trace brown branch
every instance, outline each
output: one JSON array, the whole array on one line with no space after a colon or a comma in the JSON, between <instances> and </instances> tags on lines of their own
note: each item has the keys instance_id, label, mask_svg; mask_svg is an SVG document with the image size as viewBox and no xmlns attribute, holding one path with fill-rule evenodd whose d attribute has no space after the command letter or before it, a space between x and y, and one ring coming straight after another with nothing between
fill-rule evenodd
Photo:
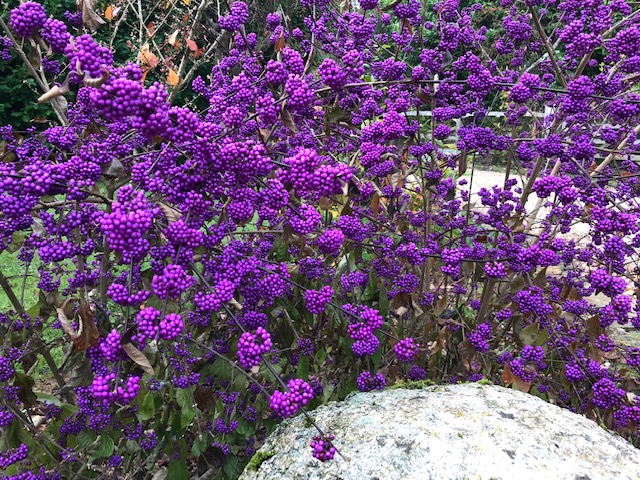
<instances>
[{"instance_id":1,"label":"brown branch","mask_svg":"<svg viewBox=\"0 0 640 480\"><path fill-rule=\"evenodd\" d=\"M8 26L0 16L0 25L7 36L12 43L13 47L20 57L27 69L30 75L33 77L43 93L47 93L50 89L50 88L46 81L46 78L42 78L30 62L22 48L16 40ZM64 108L59 98L53 98L51 101L52 106L59 120L62 125L68 125L68 120L64 111Z\"/></svg>"}]
</instances>

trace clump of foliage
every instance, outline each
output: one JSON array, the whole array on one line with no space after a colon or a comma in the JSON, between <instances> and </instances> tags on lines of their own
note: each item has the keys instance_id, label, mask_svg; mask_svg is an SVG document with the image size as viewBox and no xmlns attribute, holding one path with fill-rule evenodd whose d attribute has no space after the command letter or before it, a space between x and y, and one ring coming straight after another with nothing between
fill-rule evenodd
<instances>
[{"instance_id":1,"label":"clump of foliage","mask_svg":"<svg viewBox=\"0 0 640 480\"><path fill-rule=\"evenodd\" d=\"M10 478L105 478L109 476L187 478L192 475L234 479L277 422L328 401L402 382L488 381L533 393L601 422L637 443L640 408L635 401L640 351L610 337L613 323L640 328L637 297L638 195L640 27L637 7L622 1L501 1L503 35L487 40L482 5L443 0L426 9L418 0L387 2L361 0L357 11L341 11L329 0L302 0L303 23L292 29L280 11L264 16L265 30L251 31L252 6L238 0L215 16L216 27L228 35L229 48L202 77L192 55L184 65L192 65L194 104L178 106L169 102L188 70L165 65L166 83L149 77L151 48L135 63L117 64L113 50L82 30L76 33L34 1L21 4L2 22L7 48L26 61L28 48L47 46L61 68L53 80L33 70L59 123L19 134L9 125L0 128L0 286L11 307L0 313L0 389L1 466ZM479 159L499 152L508 158L504 183L471 195L466 174ZM340 452L339 432L320 432L310 440L312 455L324 462ZM48 393L37 390L30 372L42 355L59 387ZM26 269L22 291L3 276L1 259L13 254ZM23 295L32 266L37 265L39 299ZM99 28L99 15L85 3L82 12L86 27ZM60 364L49 351L64 343L68 352ZM51 328L65 334L46 343ZM495 110L504 114L499 121L487 121Z\"/></svg>"}]
</instances>

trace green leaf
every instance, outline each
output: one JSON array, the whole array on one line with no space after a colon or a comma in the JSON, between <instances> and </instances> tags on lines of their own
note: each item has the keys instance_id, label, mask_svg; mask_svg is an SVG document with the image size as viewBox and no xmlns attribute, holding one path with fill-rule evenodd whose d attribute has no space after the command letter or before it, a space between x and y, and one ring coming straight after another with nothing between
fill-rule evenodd
<instances>
[{"instance_id":1,"label":"green leaf","mask_svg":"<svg viewBox=\"0 0 640 480\"><path fill-rule=\"evenodd\" d=\"M539 326L536 322L524 328L520 331L519 336L522 341L525 345L532 345L538 336L540 332Z\"/></svg>"},{"instance_id":2,"label":"green leaf","mask_svg":"<svg viewBox=\"0 0 640 480\"><path fill-rule=\"evenodd\" d=\"M308 380L309 368L309 357L305 356L303 356L299 361L297 368L297 374L298 378L300 378L304 380Z\"/></svg>"},{"instance_id":3,"label":"green leaf","mask_svg":"<svg viewBox=\"0 0 640 480\"><path fill-rule=\"evenodd\" d=\"M113 454L115 447L115 442L110 436L106 435L101 435L100 442L99 446L96 452L89 457L89 461L90 463L99 458L109 457Z\"/></svg>"},{"instance_id":4,"label":"green leaf","mask_svg":"<svg viewBox=\"0 0 640 480\"><path fill-rule=\"evenodd\" d=\"M60 407L62 403L61 402L58 398L53 395L43 392L36 392L36 397L38 402L46 402L54 405Z\"/></svg>"},{"instance_id":5,"label":"green leaf","mask_svg":"<svg viewBox=\"0 0 640 480\"><path fill-rule=\"evenodd\" d=\"M389 315L390 311L390 304L386 288L381 284L379 291L379 307L380 313L384 319Z\"/></svg>"},{"instance_id":6,"label":"green leaf","mask_svg":"<svg viewBox=\"0 0 640 480\"><path fill-rule=\"evenodd\" d=\"M363 299L366 303L372 300L376 297L377 291L377 278L374 272L372 270L369 274L369 282L363 294Z\"/></svg>"},{"instance_id":7,"label":"green leaf","mask_svg":"<svg viewBox=\"0 0 640 480\"><path fill-rule=\"evenodd\" d=\"M238 419L238 427L237 432L241 435L246 438L250 437L255 433L255 429L254 428L253 423L249 422L243 418Z\"/></svg>"},{"instance_id":8,"label":"green leaf","mask_svg":"<svg viewBox=\"0 0 640 480\"><path fill-rule=\"evenodd\" d=\"M126 452L130 453L134 453L138 452L142 450L138 442L133 440L128 440L125 445L126 451Z\"/></svg>"},{"instance_id":9,"label":"green leaf","mask_svg":"<svg viewBox=\"0 0 640 480\"><path fill-rule=\"evenodd\" d=\"M334 389L335 387L331 384L329 384L325 386L323 393L322 402L323 404L327 402L331 397L333 395Z\"/></svg>"},{"instance_id":10,"label":"green leaf","mask_svg":"<svg viewBox=\"0 0 640 480\"><path fill-rule=\"evenodd\" d=\"M542 346L546 344L549 338L549 333L547 329L542 329L535 339L532 343L531 345L536 346Z\"/></svg>"},{"instance_id":11,"label":"green leaf","mask_svg":"<svg viewBox=\"0 0 640 480\"><path fill-rule=\"evenodd\" d=\"M138 410L138 416L141 421L146 421L154 417L155 413L155 394L152 392L147 392Z\"/></svg>"},{"instance_id":12,"label":"green leaf","mask_svg":"<svg viewBox=\"0 0 640 480\"><path fill-rule=\"evenodd\" d=\"M227 362L221 359L217 359L209 369L208 369L214 377L224 380L230 381L232 376L232 369L231 365Z\"/></svg>"},{"instance_id":13,"label":"green leaf","mask_svg":"<svg viewBox=\"0 0 640 480\"><path fill-rule=\"evenodd\" d=\"M182 408L180 418L180 424L182 429L183 429L190 425L195 416L195 408L190 404Z\"/></svg>"},{"instance_id":14,"label":"green leaf","mask_svg":"<svg viewBox=\"0 0 640 480\"><path fill-rule=\"evenodd\" d=\"M319 349L315 356L315 360L318 365L323 365L327 357L327 353L326 353L325 349Z\"/></svg>"},{"instance_id":15,"label":"green leaf","mask_svg":"<svg viewBox=\"0 0 640 480\"><path fill-rule=\"evenodd\" d=\"M176 392L176 399L178 403L182 409L186 408L188 406L193 406L193 398L192 393L190 389L178 389Z\"/></svg>"},{"instance_id":16,"label":"green leaf","mask_svg":"<svg viewBox=\"0 0 640 480\"><path fill-rule=\"evenodd\" d=\"M32 319L35 319L40 313L41 308L39 303L37 303L25 311Z\"/></svg>"},{"instance_id":17,"label":"green leaf","mask_svg":"<svg viewBox=\"0 0 640 480\"><path fill-rule=\"evenodd\" d=\"M13 253L20 249L24 242L25 236L26 236L24 232L14 232L12 235L12 241L6 248L7 253Z\"/></svg>"},{"instance_id":18,"label":"green leaf","mask_svg":"<svg viewBox=\"0 0 640 480\"><path fill-rule=\"evenodd\" d=\"M205 434L202 438L197 439L193 442L191 450L191 455L194 457L198 457L204 453L208 449L209 445L208 435Z\"/></svg>"},{"instance_id":19,"label":"green leaf","mask_svg":"<svg viewBox=\"0 0 640 480\"><path fill-rule=\"evenodd\" d=\"M237 478L236 473L238 465L238 460L235 455L231 455L227 458L223 468L223 470L227 478L231 480Z\"/></svg>"},{"instance_id":20,"label":"green leaf","mask_svg":"<svg viewBox=\"0 0 640 480\"><path fill-rule=\"evenodd\" d=\"M89 430L85 429L79 433L76 437L77 445L84 449L85 449L95 442L97 438L96 432Z\"/></svg>"},{"instance_id":21,"label":"green leaf","mask_svg":"<svg viewBox=\"0 0 640 480\"><path fill-rule=\"evenodd\" d=\"M182 460L177 462L170 462L167 474L167 479L176 480L189 480L190 474L185 462L186 461Z\"/></svg>"},{"instance_id":22,"label":"green leaf","mask_svg":"<svg viewBox=\"0 0 640 480\"><path fill-rule=\"evenodd\" d=\"M65 419L71 416L79 411L79 408L73 405L65 403L61 405L62 411L62 418Z\"/></svg>"}]
</instances>

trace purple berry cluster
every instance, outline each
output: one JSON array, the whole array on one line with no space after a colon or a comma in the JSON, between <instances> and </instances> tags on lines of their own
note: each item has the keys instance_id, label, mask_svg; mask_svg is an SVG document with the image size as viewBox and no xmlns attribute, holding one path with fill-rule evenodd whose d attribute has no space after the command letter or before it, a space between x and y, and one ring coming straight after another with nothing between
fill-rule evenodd
<instances>
[{"instance_id":1,"label":"purple berry cluster","mask_svg":"<svg viewBox=\"0 0 640 480\"><path fill-rule=\"evenodd\" d=\"M31 37L36 33L44 26L47 19L44 7L39 3L31 1L28 1L23 3L18 7L12 10L10 16L10 26L18 35L24 38Z\"/></svg>"},{"instance_id":2,"label":"purple berry cluster","mask_svg":"<svg viewBox=\"0 0 640 480\"><path fill-rule=\"evenodd\" d=\"M159 334L161 338L171 341L177 339L184 329L184 322L181 315L177 313L169 313L164 316L160 321L158 326L159 330Z\"/></svg>"},{"instance_id":3,"label":"purple berry cluster","mask_svg":"<svg viewBox=\"0 0 640 480\"><path fill-rule=\"evenodd\" d=\"M195 279L189 275L181 265L166 265L163 270L162 275L154 275L152 282L152 287L155 294L161 299L172 298L178 298L190 287L195 283Z\"/></svg>"},{"instance_id":4,"label":"purple berry cluster","mask_svg":"<svg viewBox=\"0 0 640 480\"><path fill-rule=\"evenodd\" d=\"M335 436L330 434L322 436L318 435L314 436L310 444L312 451L313 457L323 462L333 459L335 455L336 450L332 443L333 439L334 441Z\"/></svg>"},{"instance_id":5,"label":"purple berry cluster","mask_svg":"<svg viewBox=\"0 0 640 480\"><path fill-rule=\"evenodd\" d=\"M245 332L239 338L237 346L238 358L241 366L245 369L250 369L260 364L262 360L262 356L272 350L273 345L270 334L262 327L258 327L255 333Z\"/></svg>"},{"instance_id":6,"label":"purple berry cluster","mask_svg":"<svg viewBox=\"0 0 640 480\"><path fill-rule=\"evenodd\" d=\"M271 395L269 404L275 415L282 418L288 418L294 416L300 409L306 405L313 399L314 395L312 387L306 382L300 379L292 379L287 384L288 391L284 392L277 390Z\"/></svg>"},{"instance_id":7,"label":"purple berry cluster","mask_svg":"<svg viewBox=\"0 0 640 480\"><path fill-rule=\"evenodd\" d=\"M420 345L416 343L413 338L409 337L401 340L394 346L394 351L399 361L410 363L413 362L419 353L419 349Z\"/></svg>"},{"instance_id":8,"label":"purple berry cluster","mask_svg":"<svg viewBox=\"0 0 640 480\"><path fill-rule=\"evenodd\" d=\"M384 323L382 318L376 309L368 307L353 308L350 304L345 304L344 308L355 316L355 321L348 326L347 331L350 337L354 342L352 346L352 351L356 356L361 357L373 355L378 349L380 342L375 333Z\"/></svg>"},{"instance_id":9,"label":"purple berry cluster","mask_svg":"<svg viewBox=\"0 0 640 480\"><path fill-rule=\"evenodd\" d=\"M367 392L375 390L382 390L386 384L386 380L381 373L377 373L374 375L367 371L363 371L358 377L356 381L357 386L360 392Z\"/></svg>"},{"instance_id":10,"label":"purple berry cluster","mask_svg":"<svg viewBox=\"0 0 640 480\"><path fill-rule=\"evenodd\" d=\"M51 47L52 51L62 54L69 43L71 37L64 22L56 19L47 19L42 28L40 35Z\"/></svg>"},{"instance_id":11,"label":"purple berry cluster","mask_svg":"<svg viewBox=\"0 0 640 480\"><path fill-rule=\"evenodd\" d=\"M249 10L247 4L241 1L236 1L231 4L229 13L225 17L220 17L218 21L221 29L233 31L239 30L242 25L249 19Z\"/></svg>"},{"instance_id":12,"label":"purple berry cluster","mask_svg":"<svg viewBox=\"0 0 640 480\"><path fill-rule=\"evenodd\" d=\"M48 124L0 126L3 155L0 165L0 254L13 256L29 285L36 271L40 302L20 293L19 276L7 279L22 307L0 312L0 330L24 345L0 352L0 426L10 426L29 447L29 459L16 464L17 473L56 470L38 439L28 439L18 411L39 412L61 445L89 445L89 456L67 449L60 453L71 476L96 467L117 478L125 466L145 477L151 464L132 451L141 450L172 463L214 449L225 470L261 445L272 421L294 415L326 389L379 390L395 378L414 380L515 382L577 412L609 418L614 428L639 445L640 410L627 393L639 379L640 349L622 346L606 329L616 323L640 329L640 308L630 285L638 274L640 168L634 160L638 152L640 27L622 20L640 7L622 0L579 2L503 1L488 18L478 4L444 0L428 8L418 0L382 4L376 0L361 0L357 9L336 10L328 0L303 0L294 24L280 12L263 12L255 2L231 2L202 20L207 28L191 28L194 16L154 23L158 39L179 23L178 42L158 42L151 47L160 64L118 64L111 49L80 29L82 13L49 20L41 5L26 1L9 14L16 41L0 40L0 57L43 46L41 69L49 79L68 74L69 93L56 100ZM32 338L51 327L70 331L56 308L62 308L71 326L75 352L59 373L70 382L60 394L61 408L31 400L24 390L31 375L20 373L43 349ZM498 185L476 189L477 162L508 158L512 167ZM324 462L333 456L332 438L319 434L311 444L315 457ZM218 28L227 32L224 53L203 48ZM171 437L178 431L195 441L188 451ZM192 85L194 102L184 102L183 83ZM109 451L114 451L90 461L93 447ZM563 55L549 59L545 45L551 45ZM178 84L166 76L168 68L181 73ZM188 70L207 68L191 83ZM600 293L609 299L603 305L593 299ZM487 121L498 109L502 120Z\"/></svg>"},{"instance_id":13,"label":"purple berry cluster","mask_svg":"<svg viewBox=\"0 0 640 480\"><path fill-rule=\"evenodd\" d=\"M304 294L305 304L308 311L314 314L319 314L323 312L328 304L331 300L334 294L334 290L329 286L325 286L318 290L306 290Z\"/></svg>"}]
</instances>

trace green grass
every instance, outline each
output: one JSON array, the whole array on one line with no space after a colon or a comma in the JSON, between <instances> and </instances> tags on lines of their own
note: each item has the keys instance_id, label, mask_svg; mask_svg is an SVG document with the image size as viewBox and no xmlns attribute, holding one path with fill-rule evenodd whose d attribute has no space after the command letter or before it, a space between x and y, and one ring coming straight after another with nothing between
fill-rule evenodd
<instances>
[{"instance_id":1,"label":"green grass","mask_svg":"<svg viewBox=\"0 0 640 480\"><path fill-rule=\"evenodd\" d=\"M20 299L22 295L23 283L25 288L24 293L24 306L26 310L38 303L38 291L37 284L39 280L38 275L38 267L39 261L34 259L29 266L28 272L25 272L25 268L24 263L17 259L16 254L9 254L6 251L0 254L0 270L7 279L16 296ZM0 312L5 312L14 308L5 292L0 290ZM28 274L25 280L25 273Z\"/></svg>"}]
</instances>

